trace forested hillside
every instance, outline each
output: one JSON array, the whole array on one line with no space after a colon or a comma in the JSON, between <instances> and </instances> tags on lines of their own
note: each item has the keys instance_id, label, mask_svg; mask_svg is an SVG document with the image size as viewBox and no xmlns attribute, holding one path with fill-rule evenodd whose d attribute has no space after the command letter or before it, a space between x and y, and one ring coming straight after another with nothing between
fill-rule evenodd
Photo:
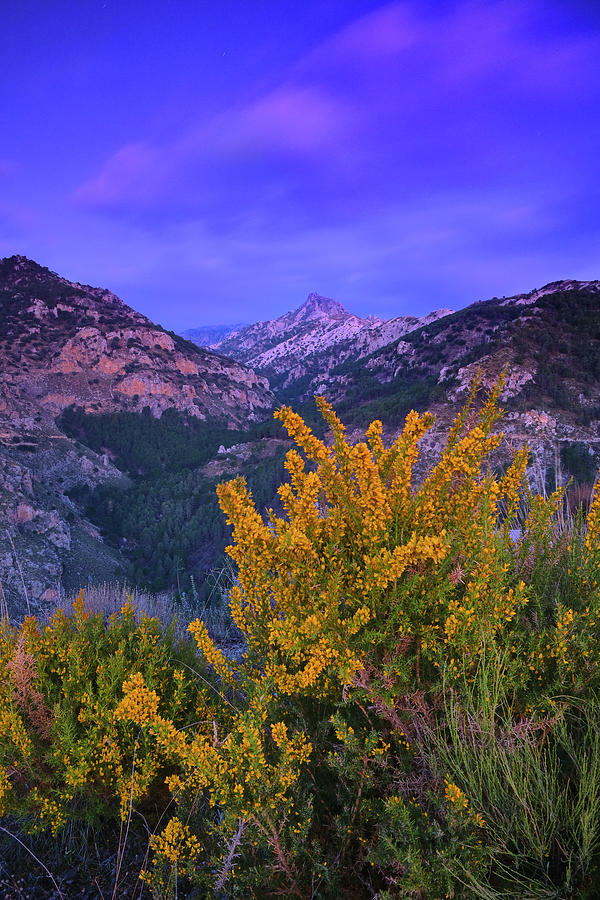
<instances>
[{"instance_id":1,"label":"forested hillside","mask_svg":"<svg viewBox=\"0 0 600 900\"><path fill-rule=\"evenodd\" d=\"M168 409L157 419L146 409L141 414L128 412L92 416L77 408L68 408L58 422L65 432L98 452L110 454L116 465L134 479L131 487L100 486L96 489L76 488L70 494L84 509L86 514L101 530L108 542L119 550L129 561L127 576L132 583L158 590L169 588L189 592L194 577L194 591L202 599L210 588L205 583L207 572L220 564L231 532L218 508L216 486L220 478L203 467L214 458L222 459L224 472L238 472L245 475L258 507L277 506L276 488L283 478L283 457L286 446L268 445L265 439L281 430L276 423L268 422L243 432L228 429L218 422L204 421ZM240 457L234 450L241 441L244 449ZM233 447L232 453L217 453Z\"/></svg>"},{"instance_id":2,"label":"forested hillside","mask_svg":"<svg viewBox=\"0 0 600 900\"><path fill-rule=\"evenodd\" d=\"M251 423L268 418L275 402L266 380L243 365L199 347L148 319L107 289L69 281L25 256L16 255L0 260L0 514L4 536L0 543L0 596L16 619L28 610L50 610L59 598L84 582L100 583L124 578L121 540L108 548L95 524L84 516L73 498L87 495L100 484L124 485L127 470L137 479L165 471L204 463L213 436L194 444L194 420L214 422L214 429L245 428ZM70 437L56 427L55 418L73 405L99 417L96 426L82 430L72 416ZM186 430L165 427L178 410L189 419ZM127 414L138 415L141 425L134 435L127 425ZM164 411L168 414L158 435L151 418L159 419Z\"/></svg>"},{"instance_id":3,"label":"forested hillside","mask_svg":"<svg viewBox=\"0 0 600 900\"><path fill-rule=\"evenodd\" d=\"M323 380L329 398L355 422L366 423L375 415L384 419L387 425L399 424L411 404L422 409L437 402L452 403L456 388L463 390L473 377L476 365L496 376L506 366L509 376L503 400L510 410L521 411L532 408L558 414L561 421L581 426L600 420L600 282L565 282L553 283L528 294L479 302L414 329L368 355L356 354L328 370ZM301 400L314 372L305 378L288 384L277 395L293 403Z\"/></svg>"}]
</instances>

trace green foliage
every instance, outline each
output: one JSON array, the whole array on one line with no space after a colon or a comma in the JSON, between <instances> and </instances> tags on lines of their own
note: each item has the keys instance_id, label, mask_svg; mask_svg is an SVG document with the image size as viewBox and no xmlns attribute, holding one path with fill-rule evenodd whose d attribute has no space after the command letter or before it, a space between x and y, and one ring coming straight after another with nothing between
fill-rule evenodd
<instances>
[{"instance_id":1,"label":"green foliage","mask_svg":"<svg viewBox=\"0 0 600 900\"><path fill-rule=\"evenodd\" d=\"M67 821L95 825L119 812L124 820L132 793L141 799L153 786L159 790L166 770L154 760L146 737L121 724L114 714L122 696L122 685L133 670L142 673L147 683L160 690L162 706L182 727L192 721L191 693L183 675L186 666L194 663L194 654L188 645L176 644L171 629L163 629L158 620L142 615L138 618L130 602L107 619L86 609L81 593L70 614L58 609L46 627L40 627L34 618L27 618L19 630L5 629L0 644L1 693L3 712L0 746L0 763L20 773L5 797L7 812L29 823L29 830L50 829L55 835ZM131 773L135 767L136 781L132 788Z\"/></svg>"},{"instance_id":2,"label":"green foliage","mask_svg":"<svg viewBox=\"0 0 600 900\"><path fill-rule=\"evenodd\" d=\"M568 475L572 477L577 484L584 485L589 485L593 484L596 476L596 468L594 458L590 451L589 446L582 442L574 442L561 447L560 455L561 463Z\"/></svg>"},{"instance_id":3,"label":"green foliage","mask_svg":"<svg viewBox=\"0 0 600 900\"><path fill-rule=\"evenodd\" d=\"M224 549L229 538L229 531L219 510L215 492L216 478L206 477L199 468L216 456L219 445L229 447L239 442L257 441L279 431L276 423L256 424L248 432L232 431L219 423L209 422L168 409L158 418L153 417L147 407L141 414L127 412L98 415L87 414L82 409L69 407L58 420L62 429L97 452L109 451L115 458L116 465L134 477L134 485L128 489L107 485L96 489L78 488L71 492L71 497L82 505L87 516L102 529L104 536L124 554L129 562L128 576L133 583L155 590L172 588L189 593L191 589L190 577L196 577L198 600L205 601L211 589L205 582L207 572L222 565ZM276 490L283 476L283 450L261 461L254 456L246 465L249 479L261 508L276 503Z\"/></svg>"},{"instance_id":4,"label":"green foliage","mask_svg":"<svg viewBox=\"0 0 600 900\"><path fill-rule=\"evenodd\" d=\"M513 345L535 363L535 379L526 386L523 392L523 401L541 403L546 406L553 405L563 410L574 412L585 419L586 406L579 411L580 404L568 388L568 382L575 382L582 386L584 392L593 390L600 377L600 306L597 292L579 290L574 301L573 292L559 291L540 297L535 303L540 311L538 315L528 318L527 327L522 323L516 322L510 334Z\"/></svg>"},{"instance_id":5,"label":"green foliage","mask_svg":"<svg viewBox=\"0 0 600 900\"><path fill-rule=\"evenodd\" d=\"M595 896L600 845L600 701L593 691L579 703L565 695L551 698L547 717L517 719L506 680L511 664L507 657L491 650L480 666L472 683L463 685L460 702L454 692L448 692L442 726L432 737L432 746L428 756L432 766L461 785L471 805L485 820L485 836L495 875L492 884L476 869L464 868L463 877L474 896L547 898L559 896Z\"/></svg>"},{"instance_id":6,"label":"green foliage","mask_svg":"<svg viewBox=\"0 0 600 900\"><path fill-rule=\"evenodd\" d=\"M346 404L337 406L347 421L364 423L368 421L369 409L359 410L366 398L367 405L379 394L390 399L389 407L384 403L370 407L371 415L382 416L388 424L396 424L403 411L402 401L411 402L411 391L415 391L413 407L421 410L440 396L437 382L442 365L446 368L446 377L454 377L459 369L476 362L484 356L502 353L510 360L531 370L534 376L508 404L512 408L530 408L557 409L571 417L576 424L585 425L598 418L597 384L600 378L600 305L598 291L584 289L578 290L560 290L538 297L535 302L535 315L527 314L527 307L505 303L497 298L474 304L402 336L400 343L411 347L407 355L398 351L398 340L378 350L358 363L350 361L334 368L331 374L347 376L343 388ZM287 391L277 391L284 402L295 402L315 371ZM411 363L398 373L397 368L405 357ZM398 391L398 403L394 404L393 394Z\"/></svg>"},{"instance_id":7,"label":"green foliage","mask_svg":"<svg viewBox=\"0 0 600 900\"><path fill-rule=\"evenodd\" d=\"M228 446L240 439L240 433L232 432L222 423L204 421L198 418L180 413L174 409L166 409L158 419L152 416L148 406L141 413L125 412L92 415L77 407L68 407L62 413L57 424L69 436L78 440L98 453L110 451L118 468L134 477L155 476L164 472L178 472L203 465L215 455L220 443Z\"/></svg>"},{"instance_id":8,"label":"green foliage","mask_svg":"<svg viewBox=\"0 0 600 900\"><path fill-rule=\"evenodd\" d=\"M285 458L289 480L279 487L280 506L262 515L242 478L218 486L220 504L234 530L228 552L236 565L229 608L247 646L239 661L226 658L199 619L190 624L200 659L186 662L156 625L134 621L130 608L108 624L89 616L80 600L72 618L60 616L41 632L31 620L1 641L0 773L3 803L31 827L60 830L82 820L107 823L121 817L138 844L149 826L149 859L142 877L155 897L260 898L421 900L597 897L600 884L600 493L593 499L586 523L579 519L565 527L562 492L543 499L523 489L527 450L519 451L502 476L492 475L487 461L501 440L495 433L499 387L477 408L476 387L452 429L440 460L418 487L411 480L419 443L432 418L409 413L404 430L391 447L383 446L381 422L371 423L364 442L350 444L341 422L322 399L318 404L332 436L329 444L319 440L289 407L276 413L297 445ZM522 520L519 540L510 533L519 510Z\"/></svg>"},{"instance_id":9,"label":"green foliage","mask_svg":"<svg viewBox=\"0 0 600 900\"><path fill-rule=\"evenodd\" d=\"M348 423L364 425L374 419L383 419L391 426L399 426L411 409L421 411L443 396L443 389L438 385L436 377L427 375L422 372L411 372L407 367L390 382L383 384L372 377L365 377L361 374L353 383L356 387L355 391L339 405L340 413ZM363 400L357 405L358 396Z\"/></svg>"},{"instance_id":10,"label":"green foliage","mask_svg":"<svg viewBox=\"0 0 600 900\"><path fill-rule=\"evenodd\" d=\"M127 490L113 487L100 487L83 499L88 516L99 525L110 541L124 550L130 562L129 578L135 583L157 591L171 586L189 592L191 588L190 575L196 578L198 597L204 602L211 587L205 584L206 573L222 564L224 550L231 534L219 510L215 491L216 479L207 478L197 468L140 480ZM281 452L276 457L254 464L249 479L261 509L275 502L277 486L283 476L283 458Z\"/></svg>"}]
</instances>

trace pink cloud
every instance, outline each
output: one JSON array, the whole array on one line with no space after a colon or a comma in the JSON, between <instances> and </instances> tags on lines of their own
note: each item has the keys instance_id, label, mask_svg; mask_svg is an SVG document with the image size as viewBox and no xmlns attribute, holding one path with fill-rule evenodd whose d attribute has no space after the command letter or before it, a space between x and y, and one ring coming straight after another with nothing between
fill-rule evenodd
<instances>
[{"instance_id":1,"label":"pink cloud","mask_svg":"<svg viewBox=\"0 0 600 900\"><path fill-rule=\"evenodd\" d=\"M114 153L91 179L75 190L73 197L75 204L95 207L112 206L134 201L149 202L168 191L171 183L191 166L202 164L209 169L256 154L284 152L303 156L319 153L329 141L339 140L350 126L353 114L350 105L316 88L285 84L246 106L227 110L211 121L195 125L170 144L156 145L146 142L130 143Z\"/></svg>"},{"instance_id":2,"label":"pink cloud","mask_svg":"<svg viewBox=\"0 0 600 900\"><path fill-rule=\"evenodd\" d=\"M244 105L226 109L208 122L198 118L174 139L163 144L146 141L131 142L116 151L92 177L72 195L78 205L101 207L137 203L144 205L169 196L175 182L191 181L190 172L210 186L234 168L262 157L316 161L324 171L329 166L352 168L354 158L360 168L362 147L379 139L383 150L406 130L408 147L424 121L439 122L447 112L445 99L453 90L460 109L461 98L490 88L490 100L508 94L569 98L574 87L583 90L589 64L600 51L600 37L539 31L546 10L540 0L462 0L443 11L428 3L390 2L348 24L305 54L289 71L283 82ZM471 119L463 117L467 128Z\"/></svg>"},{"instance_id":3,"label":"pink cloud","mask_svg":"<svg viewBox=\"0 0 600 900\"><path fill-rule=\"evenodd\" d=\"M94 177L75 190L73 198L77 204L96 206L110 206L121 202L155 195L160 192L168 180L169 166L164 152L148 143L140 141L126 145L113 154Z\"/></svg>"},{"instance_id":4,"label":"pink cloud","mask_svg":"<svg viewBox=\"0 0 600 900\"><path fill-rule=\"evenodd\" d=\"M600 37L597 33L578 36L554 32L544 36L542 27L547 17L547 5L539 0L463 0L445 12L435 11L435 4L423 3L419 9L413 2L391 2L352 22L315 48L298 63L297 69L301 77L322 66L354 69L370 67L381 73L395 63L426 64L422 88L430 84L442 89L450 81L472 81L500 69L506 70L522 90L529 87L533 90L568 91L573 81L584 81L583 69L600 54Z\"/></svg>"},{"instance_id":5,"label":"pink cloud","mask_svg":"<svg viewBox=\"0 0 600 900\"><path fill-rule=\"evenodd\" d=\"M439 56L440 74L451 81L463 83L470 81L475 84L480 78L503 71L507 84L518 85L519 92L548 92L554 95L570 91L574 82L583 82L585 65L600 51L600 41L597 35L591 38L564 34L543 35L542 27L548 9L537 0L502 0L483 4L477 0L471 0L460 5L443 19L433 23L427 41L436 47Z\"/></svg>"},{"instance_id":6,"label":"pink cloud","mask_svg":"<svg viewBox=\"0 0 600 900\"><path fill-rule=\"evenodd\" d=\"M275 90L231 117L232 133L243 143L256 141L264 145L277 146L302 153L321 149L327 141L338 137L351 122L352 116L348 105L317 89L289 84Z\"/></svg>"},{"instance_id":7,"label":"pink cloud","mask_svg":"<svg viewBox=\"0 0 600 900\"><path fill-rule=\"evenodd\" d=\"M355 59L363 59L367 58L381 60L398 54L412 47L422 39L424 32L424 26L413 11L412 5L407 3L392 3L383 6L349 24L315 49L315 54L321 57Z\"/></svg>"}]
</instances>

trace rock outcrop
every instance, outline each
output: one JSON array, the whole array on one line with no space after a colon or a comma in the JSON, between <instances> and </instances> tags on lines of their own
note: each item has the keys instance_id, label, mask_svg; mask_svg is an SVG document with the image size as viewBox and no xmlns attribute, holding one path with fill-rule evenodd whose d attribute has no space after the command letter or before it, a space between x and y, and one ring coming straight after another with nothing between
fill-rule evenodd
<instances>
[{"instance_id":1,"label":"rock outcrop","mask_svg":"<svg viewBox=\"0 0 600 900\"><path fill-rule=\"evenodd\" d=\"M65 437L56 427L48 411L18 406L18 399L12 398L9 408L4 397L4 410L0 417L0 589L10 615L16 618L28 611L43 614L51 610L65 590L83 586L91 579L97 581L111 580L124 572L119 554L104 543L97 529L87 521L68 494L74 488L93 487L102 482L125 484L127 480L107 459ZM14 409L14 418L7 414L7 408Z\"/></svg>"},{"instance_id":2,"label":"rock outcrop","mask_svg":"<svg viewBox=\"0 0 600 900\"><path fill-rule=\"evenodd\" d=\"M140 411L147 405L156 416L169 407L200 418L218 418L237 425L265 417L274 402L267 380L244 365L193 345L177 335L169 333L129 307L109 291L69 282L24 257L14 256L0 261L0 376L13 393L21 394L56 415L67 406L76 403L90 412Z\"/></svg>"},{"instance_id":3,"label":"rock outcrop","mask_svg":"<svg viewBox=\"0 0 600 900\"><path fill-rule=\"evenodd\" d=\"M299 308L273 320L256 323L229 335L213 347L218 351L241 361L262 373L267 373L273 390L292 388L302 382L298 396L302 400L326 388L329 371L346 360L360 360L399 337L451 313L448 309L437 310L424 317L402 316L387 320L372 316L362 318L350 313L337 301L312 292Z\"/></svg>"},{"instance_id":4,"label":"rock outcrop","mask_svg":"<svg viewBox=\"0 0 600 900\"><path fill-rule=\"evenodd\" d=\"M381 417L391 442L401 428L405 414L411 407L434 410L437 425L423 443L423 464L431 463L439 452L448 427L476 374L481 371L484 386L491 386L504 372L505 384L501 400L506 411L503 427L514 447L526 442L532 449L531 479L539 490L568 479L569 471L561 471L561 454L577 446L581 464L593 473L593 464L600 461L600 281L556 281L528 293L478 302L455 312L441 309L423 318L401 317L387 321L353 316L335 301L311 293L302 307L275 320L256 323L222 340L218 348L249 364L268 377L279 399L296 406L317 393L326 395L350 426ZM590 465L585 464L585 447L590 454Z\"/></svg>"},{"instance_id":5,"label":"rock outcrop","mask_svg":"<svg viewBox=\"0 0 600 900\"><path fill-rule=\"evenodd\" d=\"M12 616L51 608L63 591L94 581L110 580L123 571L119 552L109 547L69 496L74 489L93 488L102 482L124 483L127 479L104 457L65 436L55 424L55 418L69 405L77 405L92 413L150 410L156 416L171 407L194 417L216 419L233 428L267 416L274 402L267 381L243 364L197 347L153 323L107 290L69 282L25 257L15 256L0 261L0 595Z\"/></svg>"}]
</instances>

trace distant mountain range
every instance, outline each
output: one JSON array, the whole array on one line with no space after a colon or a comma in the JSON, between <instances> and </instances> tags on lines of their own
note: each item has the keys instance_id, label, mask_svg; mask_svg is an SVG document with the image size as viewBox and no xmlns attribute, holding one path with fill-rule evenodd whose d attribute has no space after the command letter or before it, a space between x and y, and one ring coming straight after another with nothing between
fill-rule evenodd
<instances>
[{"instance_id":1,"label":"distant mountain range","mask_svg":"<svg viewBox=\"0 0 600 900\"><path fill-rule=\"evenodd\" d=\"M403 335L451 313L448 309L437 310L424 317L402 316L387 320L372 316L361 318L347 311L340 302L312 292L299 308L273 320L253 324L237 330L211 345L212 349L242 362L256 370L267 372L272 388L276 392L303 379L303 399L317 392L330 371L347 359L359 360Z\"/></svg>"},{"instance_id":2,"label":"distant mountain range","mask_svg":"<svg viewBox=\"0 0 600 900\"><path fill-rule=\"evenodd\" d=\"M124 574L133 548L140 549L139 520L144 517L146 565L159 558L163 585L172 584L172 572L203 571L217 551L205 542L226 540L216 507L207 513L215 478L254 473L267 505L287 441L275 425L255 425L247 438L238 431L270 419L275 404L290 403L316 424L313 394L326 394L354 436L374 417L383 420L385 439L394 439L409 409L432 408L438 423L423 441L423 467L436 458L448 427L478 369L489 386L505 371L503 431L515 446L527 442L531 448L530 476L536 488L549 488L573 475L581 482L593 480L600 449L600 282L563 280L523 294L475 303L458 311L436 310L423 317L361 318L347 311L341 303L312 292L300 307L273 320L246 325L191 329L185 333L211 345L202 347L151 322L107 290L69 282L23 256L0 260L0 589L13 611L52 605L63 589ZM105 519L93 518L97 486L112 484L121 500L119 517L110 519L114 542L106 544L100 529L117 500L103 499ZM174 419L161 420L161 429L148 429L147 422L166 413L177 416L175 451L159 445ZM214 421L223 429L238 429L235 439L215 438ZM131 484L136 486L135 514L125 523ZM135 439L135 471L127 457L127 439ZM60 414L77 406L70 432ZM158 492L148 466L165 473ZM178 539L183 530L191 535L190 515L199 541ZM82 493L93 499L87 509L75 498ZM507 449L496 463L506 464Z\"/></svg>"},{"instance_id":3,"label":"distant mountain range","mask_svg":"<svg viewBox=\"0 0 600 900\"><path fill-rule=\"evenodd\" d=\"M456 312L446 309L436 310L423 317L403 316L384 321L374 316L361 318L350 313L338 302L312 292L299 308L271 321L258 322L226 336L212 348L251 367L266 378L279 401L301 404L321 392L358 424L378 414L391 429L400 425L409 405L434 404L443 421L452 412L479 368L489 383L506 369L507 384L502 398L509 412L521 420L525 434L528 420L544 415L546 437L559 440L581 439L594 444L596 423L600 422L600 281L562 280L524 294L476 302Z\"/></svg>"},{"instance_id":4,"label":"distant mountain range","mask_svg":"<svg viewBox=\"0 0 600 900\"><path fill-rule=\"evenodd\" d=\"M196 328L192 328L185 331L181 332L181 336L201 347L212 347L216 345L232 333L246 328L248 323L237 323L239 324L225 325L201 326Z\"/></svg>"},{"instance_id":5,"label":"distant mountain range","mask_svg":"<svg viewBox=\"0 0 600 900\"><path fill-rule=\"evenodd\" d=\"M325 394L348 425L356 431L374 418L381 418L389 441L397 435L408 410L430 408L436 415L436 426L422 443L422 464L429 464L439 451L442 438L478 370L482 371L484 384L491 385L505 372L506 384L501 398L505 411L503 430L515 446L527 442L532 450L530 477L540 491L576 473L580 480L591 480L600 456L600 281L561 280L523 294L474 303L458 311L437 310L424 317L401 316L384 322L376 317L360 318L349 313L340 303L312 292L301 307L274 320L255 323L222 339L213 349L247 364L267 379L278 400L301 408L306 417L314 416L313 394Z\"/></svg>"}]
</instances>

